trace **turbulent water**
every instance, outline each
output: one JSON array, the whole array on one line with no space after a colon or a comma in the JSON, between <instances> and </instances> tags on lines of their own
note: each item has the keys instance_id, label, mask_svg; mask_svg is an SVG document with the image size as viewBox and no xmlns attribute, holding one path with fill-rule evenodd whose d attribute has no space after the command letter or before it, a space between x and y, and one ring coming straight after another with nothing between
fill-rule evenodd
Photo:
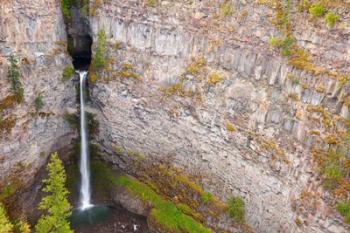
<instances>
[{"instance_id":1,"label":"turbulent water","mask_svg":"<svg viewBox=\"0 0 350 233\"><path fill-rule=\"evenodd\" d=\"M87 141L88 143L87 130L85 111L85 91L86 83L87 71L78 71L80 79L80 126L81 124L80 131L81 138L80 161L81 184L80 191L80 208L83 210L87 209L92 206L91 201L90 173L89 155L88 146Z\"/></svg>"}]
</instances>

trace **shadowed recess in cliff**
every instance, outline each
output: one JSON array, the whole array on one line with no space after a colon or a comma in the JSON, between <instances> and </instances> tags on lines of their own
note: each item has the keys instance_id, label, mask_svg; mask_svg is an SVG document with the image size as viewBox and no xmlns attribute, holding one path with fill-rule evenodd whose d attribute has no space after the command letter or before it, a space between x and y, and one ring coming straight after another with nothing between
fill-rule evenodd
<instances>
[{"instance_id":1,"label":"shadowed recess in cliff","mask_svg":"<svg viewBox=\"0 0 350 233\"><path fill-rule=\"evenodd\" d=\"M76 70L87 70L90 64L91 60L91 47L92 43L91 30L89 21L88 16L88 3L84 0L78 0L74 1L70 0L62 0L62 10L66 24L68 45L68 51L73 59L73 65Z\"/></svg>"}]
</instances>

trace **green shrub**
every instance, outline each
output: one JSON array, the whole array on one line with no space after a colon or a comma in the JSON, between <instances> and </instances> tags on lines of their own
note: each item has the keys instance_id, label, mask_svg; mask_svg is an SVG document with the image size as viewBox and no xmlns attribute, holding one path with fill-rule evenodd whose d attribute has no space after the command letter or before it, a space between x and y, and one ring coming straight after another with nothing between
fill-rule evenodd
<instances>
[{"instance_id":1,"label":"green shrub","mask_svg":"<svg viewBox=\"0 0 350 233\"><path fill-rule=\"evenodd\" d=\"M92 113L87 112L86 114L86 118L88 131L89 137L90 137L97 134L99 129L99 122L95 119L96 117L96 115Z\"/></svg>"},{"instance_id":2,"label":"green shrub","mask_svg":"<svg viewBox=\"0 0 350 233\"><path fill-rule=\"evenodd\" d=\"M313 4L309 9L309 13L314 17L319 17L323 16L326 12L327 10L324 6L319 3L315 3L317 4Z\"/></svg>"},{"instance_id":3,"label":"green shrub","mask_svg":"<svg viewBox=\"0 0 350 233\"><path fill-rule=\"evenodd\" d=\"M327 25L327 26L332 27L334 27L335 23L339 20L339 16L338 16L334 13L332 12L328 12L330 13L327 13L325 17L325 21Z\"/></svg>"},{"instance_id":4,"label":"green shrub","mask_svg":"<svg viewBox=\"0 0 350 233\"><path fill-rule=\"evenodd\" d=\"M36 111L38 111L42 109L44 105L43 97L41 96L37 96L34 101L34 103Z\"/></svg>"},{"instance_id":5,"label":"green shrub","mask_svg":"<svg viewBox=\"0 0 350 233\"><path fill-rule=\"evenodd\" d=\"M8 78L11 84L11 88L16 98L16 101L19 103L23 102L24 98L24 91L22 83L20 79L21 77L19 70L19 67L18 67L16 58L12 55L11 55L9 60L11 64L9 70L8 74Z\"/></svg>"},{"instance_id":6,"label":"green shrub","mask_svg":"<svg viewBox=\"0 0 350 233\"><path fill-rule=\"evenodd\" d=\"M84 16L89 16L89 0L82 0L82 6L80 10L81 15Z\"/></svg>"},{"instance_id":7,"label":"green shrub","mask_svg":"<svg viewBox=\"0 0 350 233\"><path fill-rule=\"evenodd\" d=\"M269 42L272 47L280 49L281 54L284 56L290 56L291 54L291 50L294 43L294 39L292 37L288 36L283 39L282 38L278 38L274 37L270 38Z\"/></svg>"},{"instance_id":8,"label":"green shrub","mask_svg":"<svg viewBox=\"0 0 350 233\"><path fill-rule=\"evenodd\" d=\"M232 198L228 200L228 212L231 217L235 220L240 223L243 223L245 220L245 205L243 199L240 197L232 197Z\"/></svg>"},{"instance_id":9,"label":"green shrub","mask_svg":"<svg viewBox=\"0 0 350 233\"><path fill-rule=\"evenodd\" d=\"M16 192L16 187L12 185L8 185L6 186L1 190L0 191L0 202L5 200L11 196Z\"/></svg>"},{"instance_id":10,"label":"green shrub","mask_svg":"<svg viewBox=\"0 0 350 233\"><path fill-rule=\"evenodd\" d=\"M61 9L64 19L67 20L71 19L71 16L70 9L72 5L72 0L61 0Z\"/></svg>"},{"instance_id":11,"label":"green shrub","mask_svg":"<svg viewBox=\"0 0 350 233\"><path fill-rule=\"evenodd\" d=\"M349 202L341 201L337 203L336 208L340 214L344 217L344 221L348 224L350 224L350 204Z\"/></svg>"},{"instance_id":12,"label":"green shrub","mask_svg":"<svg viewBox=\"0 0 350 233\"><path fill-rule=\"evenodd\" d=\"M94 57L92 61L92 66L93 70L99 70L105 68L106 64L106 53L107 49L106 44L106 36L105 31L101 29L98 33L97 36L96 47L96 51Z\"/></svg>"},{"instance_id":13,"label":"green shrub","mask_svg":"<svg viewBox=\"0 0 350 233\"><path fill-rule=\"evenodd\" d=\"M75 71L73 67L69 65L65 67L63 71L62 78L63 81L67 81L71 79L74 75Z\"/></svg>"},{"instance_id":14,"label":"green shrub","mask_svg":"<svg viewBox=\"0 0 350 233\"><path fill-rule=\"evenodd\" d=\"M332 162L331 162L327 164L326 165L324 168L323 174L326 178L330 179L334 179L335 180L342 177L343 176L343 172L341 167L336 163Z\"/></svg>"},{"instance_id":15,"label":"green shrub","mask_svg":"<svg viewBox=\"0 0 350 233\"><path fill-rule=\"evenodd\" d=\"M209 202L213 197L214 196L210 193L204 193L201 197L201 199L204 204L208 204Z\"/></svg>"},{"instance_id":16,"label":"green shrub","mask_svg":"<svg viewBox=\"0 0 350 233\"><path fill-rule=\"evenodd\" d=\"M72 129L78 130L80 126L79 116L76 114L71 114L67 112L65 112L63 117L64 119L69 125Z\"/></svg>"},{"instance_id":17,"label":"green shrub","mask_svg":"<svg viewBox=\"0 0 350 233\"><path fill-rule=\"evenodd\" d=\"M282 39L274 37L271 37L269 40L269 42L271 46L276 48L281 46L282 44Z\"/></svg>"}]
</instances>

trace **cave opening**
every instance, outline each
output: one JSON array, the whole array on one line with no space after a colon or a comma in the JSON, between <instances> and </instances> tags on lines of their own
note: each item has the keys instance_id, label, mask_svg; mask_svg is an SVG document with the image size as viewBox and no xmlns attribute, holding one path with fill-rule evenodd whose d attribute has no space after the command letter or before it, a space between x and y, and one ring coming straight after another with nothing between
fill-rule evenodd
<instances>
[{"instance_id":1,"label":"cave opening","mask_svg":"<svg viewBox=\"0 0 350 233\"><path fill-rule=\"evenodd\" d=\"M91 51L92 39L90 35L69 35L68 38L69 47L68 45L68 51L71 56L73 60L73 65L76 71L77 70L88 70L89 66L91 62Z\"/></svg>"},{"instance_id":2,"label":"cave opening","mask_svg":"<svg viewBox=\"0 0 350 233\"><path fill-rule=\"evenodd\" d=\"M91 47L93 42L91 34L90 22L88 17L88 13L83 10L85 6L83 0L79 1L74 1L74 4L70 8L70 15L68 19L66 19L67 36L68 44L68 51L71 56L73 60L73 65L76 70L88 70L89 66L91 62L91 55L92 57Z\"/></svg>"}]
</instances>

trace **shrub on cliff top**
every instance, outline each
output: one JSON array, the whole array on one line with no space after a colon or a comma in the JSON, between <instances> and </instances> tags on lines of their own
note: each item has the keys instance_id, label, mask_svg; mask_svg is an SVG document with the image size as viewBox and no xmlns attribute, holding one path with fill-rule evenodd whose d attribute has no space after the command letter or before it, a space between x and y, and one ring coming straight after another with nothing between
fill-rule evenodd
<instances>
[{"instance_id":1,"label":"shrub on cliff top","mask_svg":"<svg viewBox=\"0 0 350 233\"><path fill-rule=\"evenodd\" d=\"M49 174L47 179L44 180L45 187L43 189L44 192L49 193L41 201L39 205L39 209L46 211L46 215L42 216L35 227L35 233L72 233L68 220L71 214L71 206L68 201L67 197L69 193L65 187L66 179L66 174L62 162L58 157L57 153L53 153L51 157L50 161L47 166Z\"/></svg>"}]
</instances>

